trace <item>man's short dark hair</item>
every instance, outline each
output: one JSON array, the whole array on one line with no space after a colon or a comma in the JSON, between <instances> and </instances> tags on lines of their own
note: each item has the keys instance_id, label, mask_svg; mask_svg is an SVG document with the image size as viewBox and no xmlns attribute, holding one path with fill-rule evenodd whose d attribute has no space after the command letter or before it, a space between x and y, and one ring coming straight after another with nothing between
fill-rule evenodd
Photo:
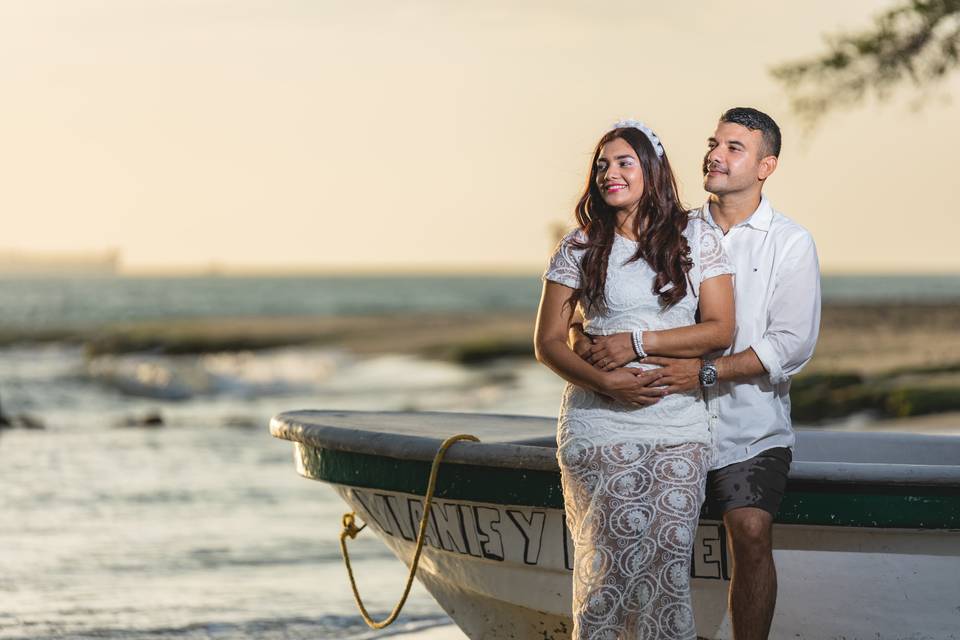
<instances>
[{"instance_id":1,"label":"man's short dark hair","mask_svg":"<svg viewBox=\"0 0 960 640\"><path fill-rule=\"evenodd\" d=\"M756 109L745 107L730 108L720 116L720 122L727 122L741 125L751 130L761 130L763 141L763 156L772 155L778 157L781 149L781 132L775 121L768 115Z\"/></svg>"}]
</instances>

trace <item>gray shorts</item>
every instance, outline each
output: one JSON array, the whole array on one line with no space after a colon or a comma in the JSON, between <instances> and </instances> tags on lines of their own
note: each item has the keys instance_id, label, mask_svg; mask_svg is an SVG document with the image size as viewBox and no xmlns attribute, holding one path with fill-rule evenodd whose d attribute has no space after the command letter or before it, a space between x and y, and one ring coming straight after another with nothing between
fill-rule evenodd
<instances>
[{"instance_id":1,"label":"gray shorts","mask_svg":"<svg viewBox=\"0 0 960 640\"><path fill-rule=\"evenodd\" d=\"M722 515L739 507L753 507L762 509L775 516L785 492L792 454L789 448L778 447L761 452L752 458L711 471L708 476L707 485L707 502Z\"/></svg>"}]
</instances>

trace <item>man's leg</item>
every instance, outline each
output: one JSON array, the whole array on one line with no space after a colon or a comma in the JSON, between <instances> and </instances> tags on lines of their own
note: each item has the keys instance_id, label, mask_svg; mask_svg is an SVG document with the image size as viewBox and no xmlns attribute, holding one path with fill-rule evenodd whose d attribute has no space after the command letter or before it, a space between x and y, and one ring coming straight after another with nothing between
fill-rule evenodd
<instances>
[{"instance_id":1,"label":"man's leg","mask_svg":"<svg viewBox=\"0 0 960 640\"><path fill-rule=\"evenodd\" d=\"M759 453L755 457L714 470L708 478L708 502L723 514L732 565L732 577L729 593L729 603L735 640L766 640L769 634L777 596L777 577L772 554L772 523L785 491L792 454L787 448L773 448Z\"/></svg>"},{"instance_id":2,"label":"man's leg","mask_svg":"<svg viewBox=\"0 0 960 640\"><path fill-rule=\"evenodd\" d=\"M724 517L733 564L729 597L729 605L732 619L733 635L736 640L767 640L769 633L777 597L777 578L772 552L772 515L763 509L751 507L743 507L727 512Z\"/></svg>"}]
</instances>

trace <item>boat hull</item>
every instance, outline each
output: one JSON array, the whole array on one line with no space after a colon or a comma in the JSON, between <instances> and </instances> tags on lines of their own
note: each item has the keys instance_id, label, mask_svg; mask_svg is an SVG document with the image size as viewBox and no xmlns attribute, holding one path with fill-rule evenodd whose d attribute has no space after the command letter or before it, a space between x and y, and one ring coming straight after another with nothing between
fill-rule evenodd
<instances>
[{"instance_id":1,"label":"boat hull","mask_svg":"<svg viewBox=\"0 0 960 640\"><path fill-rule=\"evenodd\" d=\"M348 412L301 412L277 416L270 427L275 436L293 441L299 474L328 483L405 564L411 563L431 462L439 443L436 435L470 431L480 436L483 443L458 443L449 450L439 473L418 578L471 639L567 638L571 631L572 545L565 527L559 469L551 442L552 420L458 414L352 414ZM868 640L960 640L960 465L959 439L800 432L785 496L773 527L779 591L771 638ZM708 502L702 513L691 561L691 584L698 635L703 638L731 638L726 606L731 569L724 526Z\"/></svg>"},{"instance_id":2,"label":"boat hull","mask_svg":"<svg viewBox=\"0 0 960 640\"><path fill-rule=\"evenodd\" d=\"M771 638L930 639L960 638L960 532L923 530L778 524L774 526L775 558L780 576L778 603ZM418 579L470 639L540 638L558 640L571 636L572 547L562 509L435 498L418 573ZM722 639L732 638L726 604L731 569L722 522L704 518L699 525L691 565L691 582L698 637ZM415 549L415 534L423 509L422 495L340 485L333 488L397 557L409 566ZM316 478L320 469L301 464L301 474ZM298 458L316 459L316 450Z\"/></svg>"},{"instance_id":3,"label":"boat hull","mask_svg":"<svg viewBox=\"0 0 960 640\"><path fill-rule=\"evenodd\" d=\"M771 638L957 638L960 625L957 535L942 532L774 525L775 558L780 576L779 600ZM418 572L419 580L468 637L476 639L539 638L558 640L571 637L572 546L560 510L436 499ZM698 637L719 639L732 637L725 611L730 572L722 522L701 520L691 564L691 581ZM336 486L337 493L408 567L416 547L413 535L424 507L422 496ZM924 630L918 633L917 621L922 619Z\"/></svg>"}]
</instances>

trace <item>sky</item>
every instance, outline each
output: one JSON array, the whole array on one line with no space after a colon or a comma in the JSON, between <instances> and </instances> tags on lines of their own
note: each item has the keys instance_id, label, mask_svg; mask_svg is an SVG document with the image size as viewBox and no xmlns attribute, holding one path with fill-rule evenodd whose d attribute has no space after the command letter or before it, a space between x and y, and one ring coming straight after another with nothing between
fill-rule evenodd
<instances>
[{"instance_id":1,"label":"sky","mask_svg":"<svg viewBox=\"0 0 960 640\"><path fill-rule=\"evenodd\" d=\"M770 67L821 51L826 34L862 28L892 2L876 0L809 0L800 4L748 0L602 3L559 0L369 0L363 3L328 0L0 0L0 217L0 250L48 253L120 250L125 271L188 270L542 270L559 226L569 226L597 138L619 117L641 118L660 134L690 207L704 202L699 162L719 114L730 106L756 106L777 118L785 137L780 166L765 188L774 206L813 232L824 272L960 272L952 165L960 144L960 72L951 77L918 112L908 86L883 105L872 102L830 115L814 133L804 133Z\"/></svg>"}]
</instances>

